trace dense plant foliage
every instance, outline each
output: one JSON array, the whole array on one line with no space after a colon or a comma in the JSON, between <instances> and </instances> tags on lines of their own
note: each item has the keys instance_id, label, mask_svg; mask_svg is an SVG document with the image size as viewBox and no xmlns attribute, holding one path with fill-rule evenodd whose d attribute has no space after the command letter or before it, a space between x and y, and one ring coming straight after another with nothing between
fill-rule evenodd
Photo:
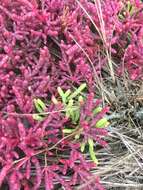
<instances>
[{"instance_id":1,"label":"dense plant foliage","mask_svg":"<svg viewBox=\"0 0 143 190\"><path fill-rule=\"evenodd\" d=\"M90 170L96 166L97 162L96 153L94 149L96 144L106 147L107 143L101 137L108 135L105 127L109 124L104 116L109 111L108 107L102 108L101 101L95 99L96 82L97 76L102 74L101 71L110 61L115 63L121 75L126 68L132 79L142 78L142 73L143 66L142 62L143 50L142 38L143 32L143 4L138 0L132 0L128 1L120 0L108 0L102 1L98 0L94 1L82 0L1 0L0 3L0 143L0 184L1 188L6 182L12 190L27 189L39 189L42 184L46 190L51 190L55 188L57 183L69 190L84 182L86 183L92 176ZM87 183L86 189L103 189L97 177L91 184ZM89 163L83 153L88 151L91 158Z\"/></svg>"}]
</instances>

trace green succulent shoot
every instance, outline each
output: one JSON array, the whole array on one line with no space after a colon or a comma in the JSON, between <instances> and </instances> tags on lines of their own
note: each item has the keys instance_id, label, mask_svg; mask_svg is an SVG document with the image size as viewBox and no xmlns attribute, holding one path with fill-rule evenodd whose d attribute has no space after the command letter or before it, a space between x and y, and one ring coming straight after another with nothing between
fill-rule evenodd
<instances>
[{"instance_id":1,"label":"green succulent shoot","mask_svg":"<svg viewBox=\"0 0 143 190\"><path fill-rule=\"evenodd\" d=\"M82 153L85 151L85 147L89 146L88 147L88 151L91 159L96 165L98 164L98 160L96 156L96 154L94 148L94 142L92 138L89 138L87 143L83 142L80 144L80 149Z\"/></svg>"},{"instance_id":2,"label":"green succulent shoot","mask_svg":"<svg viewBox=\"0 0 143 190\"><path fill-rule=\"evenodd\" d=\"M45 118L42 116L42 114L46 108L46 106L44 102L40 99L39 98L37 99L32 100L34 101L34 103L35 107L38 113L37 114L33 114L33 118L36 120L41 121Z\"/></svg>"},{"instance_id":3,"label":"green succulent shoot","mask_svg":"<svg viewBox=\"0 0 143 190\"><path fill-rule=\"evenodd\" d=\"M98 164L98 161L95 154L94 147L94 143L93 139L89 138L88 140L89 150L90 156L92 160L94 163Z\"/></svg>"},{"instance_id":4,"label":"green succulent shoot","mask_svg":"<svg viewBox=\"0 0 143 190\"><path fill-rule=\"evenodd\" d=\"M80 115L80 102L84 99L82 95L81 97L81 94L86 87L86 83L81 84L75 91L73 91L72 93L70 89L65 92L60 88L62 87L58 87L57 90L61 98L62 102L64 105L65 109L65 113L66 117L71 119L73 124L76 124L78 122Z\"/></svg>"},{"instance_id":5,"label":"green succulent shoot","mask_svg":"<svg viewBox=\"0 0 143 190\"><path fill-rule=\"evenodd\" d=\"M109 123L106 117L105 117L101 119L96 123L95 127L98 128L104 128L108 126L109 124ZM93 115L95 116L102 111L102 108L100 107L98 107L93 110Z\"/></svg>"}]
</instances>

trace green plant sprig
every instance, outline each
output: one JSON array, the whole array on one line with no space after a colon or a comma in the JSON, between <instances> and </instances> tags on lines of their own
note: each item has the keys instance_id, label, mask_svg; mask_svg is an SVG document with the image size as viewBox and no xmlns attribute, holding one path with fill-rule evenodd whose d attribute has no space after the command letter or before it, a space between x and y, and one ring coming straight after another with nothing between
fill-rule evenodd
<instances>
[{"instance_id":1,"label":"green plant sprig","mask_svg":"<svg viewBox=\"0 0 143 190\"><path fill-rule=\"evenodd\" d=\"M63 111L66 117L70 119L75 128L65 128L61 131L65 134L65 137L71 135L69 136L73 136L75 138L72 140L80 142L80 151L84 153L86 145L88 147L88 151L92 161L97 164L98 164L98 160L96 157L95 148L95 144L93 139L91 138L88 139L87 142L83 142L82 137L83 128L81 127L79 123L80 119L80 112L81 106L85 101L85 97L83 94L86 88L86 84L84 83L83 83L76 89L73 92L69 89L64 92L64 90L60 87L57 88L58 93L60 97L58 98L54 97L53 95L52 100L52 101L55 105L59 103L62 103L64 107ZM33 114L33 117L35 120L42 121L45 117L46 104L40 99L34 99L34 104L36 109L38 113L37 114ZM104 118L102 118L98 121L97 122L95 126L97 128L104 128L109 125L109 123L106 117ZM98 106L92 111L93 116L95 116L101 112L102 111L102 107ZM87 118L87 121L90 121L90 117Z\"/></svg>"}]
</instances>

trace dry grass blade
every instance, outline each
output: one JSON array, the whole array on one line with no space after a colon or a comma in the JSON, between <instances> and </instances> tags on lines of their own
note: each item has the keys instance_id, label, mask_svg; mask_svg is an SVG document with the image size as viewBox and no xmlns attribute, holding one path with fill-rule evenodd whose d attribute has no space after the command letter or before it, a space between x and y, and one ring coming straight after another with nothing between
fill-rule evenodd
<instances>
[{"instance_id":1,"label":"dry grass blade","mask_svg":"<svg viewBox=\"0 0 143 190\"><path fill-rule=\"evenodd\" d=\"M94 0L94 1L97 11L98 16L99 18L101 31L95 23L90 15L81 3L77 0L76 1L81 8L89 19L95 28L99 35L104 45L105 50L109 66L110 70L110 72L113 82L115 82L115 76L113 66L111 57L106 44L107 44L105 28L105 26L102 13L101 4L100 0L96 1Z\"/></svg>"}]
</instances>

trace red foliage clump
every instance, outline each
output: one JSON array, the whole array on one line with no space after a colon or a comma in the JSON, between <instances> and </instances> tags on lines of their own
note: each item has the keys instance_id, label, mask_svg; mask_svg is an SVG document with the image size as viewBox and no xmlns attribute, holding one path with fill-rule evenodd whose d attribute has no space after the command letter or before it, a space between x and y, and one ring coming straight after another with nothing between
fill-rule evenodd
<instances>
[{"instance_id":1,"label":"red foliage clump","mask_svg":"<svg viewBox=\"0 0 143 190\"><path fill-rule=\"evenodd\" d=\"M66 139L62 131L64 127L72 124L70 122L60 110L62 105L54 105L51 100L52 95L57 96L57 87L59 86L63 89L67 89L78 86L83 82L87 82L89 95L87 101L81 109L80 125L83 127L83 138L86 142L87 136L91 137L104 147L107 143L100 138L108 134L105 129L92 129L93 125L108 111L108 108L103 109L99 115L93 117L91 113L93 106L94 99L91 95L95 88L95 79L107 61L105 49L110 50L115 62L123 62L123 66L129 71L132 79L142 76L142 35L143 27L142 20L143 16L142 5L139 0L135 1L112 0L98 1L96 5L87 0L69 0L65 1L59 0L1 0L0 3L0 143L0 187L7 183L11 190L28 189L38 190L41 184L45 184L45 189L49 190L55 188L57 183L62 185L67 190L73 189L73 186L84 182L86 183L91 176L90 169L96 166L94 164L87 162L85 157L80 152L79 143L72 141L70 137ZM40 122L33 119L32 114L36 112L33 102L34 98L39 98L48 103L45 112L50 112L50 114L45 116L43 121ZM103 189L97 178L92 185L88 183L86 189ZM92 116L90 122L85 121L89 115ZM126 2L130 2L130 7L133 11L129 10ZM95 25L99 28L99 32L96 30ZM101 14L104 21L102 23ZM119 65L121 71L123 67Z\"/></svg>"}]
</instances>

